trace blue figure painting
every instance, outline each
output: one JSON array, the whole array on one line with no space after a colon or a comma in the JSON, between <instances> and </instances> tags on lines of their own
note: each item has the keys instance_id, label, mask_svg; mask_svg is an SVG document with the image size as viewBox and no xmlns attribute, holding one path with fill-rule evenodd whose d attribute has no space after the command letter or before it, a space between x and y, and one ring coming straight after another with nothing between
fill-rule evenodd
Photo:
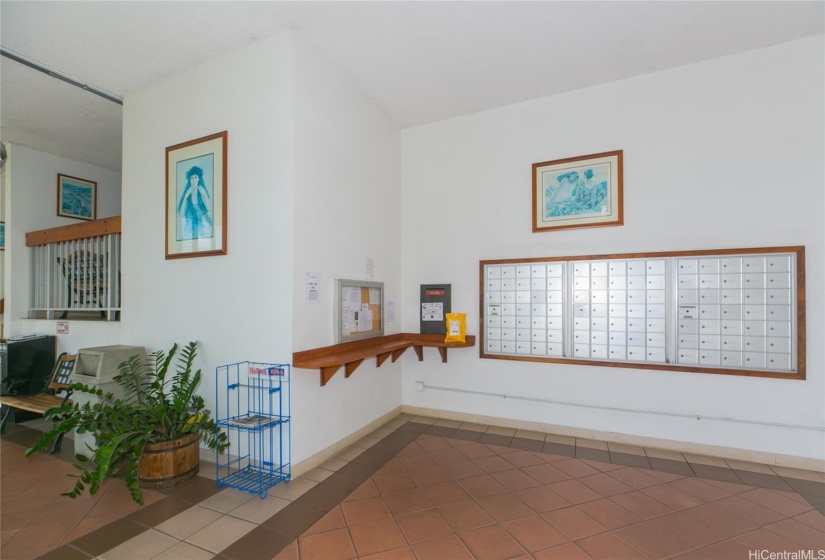
<instances>
[{"instance_id":1,"label":"blue figure painting","mask_svg":"<svg viewBox=\"0 0 825 560\"><path fill-rule=\"evenodd\" d=\"M179 162L176 167L177 189L176 222L177 241L181 241L213 238L213 200L214 154L208 154Z\"/></svg>"},{"instance_id":2,"label":"blue figure painting","mask_svg":"<svg viewBox=\"0 0 825 560\"><path fill-rule=\"evenodd\" d=\"M546 218L568 216L595 215L606 214L609 210L608 184L609 170L609 164L602 164L576 170L568 170L558 173L544 173L545 189L544 194Z\"/></svg>"}]
</instances>

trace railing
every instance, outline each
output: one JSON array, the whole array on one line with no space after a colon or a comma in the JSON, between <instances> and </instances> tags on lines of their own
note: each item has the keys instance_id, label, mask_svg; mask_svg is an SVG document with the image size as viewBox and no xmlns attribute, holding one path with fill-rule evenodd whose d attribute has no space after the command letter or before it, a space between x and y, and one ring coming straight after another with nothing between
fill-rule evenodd
<instances>
[{"instance_id":1,"label":"railing","mask_svg":"<svg viewBox=\"0 0 825 560\"><path fill-rule=\"evenodd\" d=\"M70 311L75 318L98 318L112 321L119 320L121 300L120 277L121 217L115 217L27 233L26 246L32 248L32 282L30 318L68 318Z\"/></svg>"}]
</instances>

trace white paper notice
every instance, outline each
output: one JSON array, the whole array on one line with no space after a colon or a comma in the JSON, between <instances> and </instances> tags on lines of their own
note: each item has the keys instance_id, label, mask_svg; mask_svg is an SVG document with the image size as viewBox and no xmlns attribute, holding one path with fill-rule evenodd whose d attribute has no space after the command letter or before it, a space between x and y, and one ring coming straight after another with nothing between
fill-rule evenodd
<instances>
[{"instance_id":1,"label":"white paper notice","mask_svg":"<svg viewBox=\"0 0 825 560\"><path fill-rule=\"evenodd\" d=\"M444 321L443 303L439 302L434 303L422 303L422 321Z\"/></svg>"},{"instance_id":2,"label":"white paper notice","mask_svg":"<svg viewBox=\"0 0 825 560\"><path fill-rule=\"evenodd\" d=\"M354 287L342 287L342 310L357 311L361 309L361 292L360 288Z\"/></svg>"},{"instance_id":3,"label":"white paper notice","mask_svg":"<svg viewBox=\"0 0 825 560\"><path fill-rule=\"evenodd\" d=\"M306 303L320 303L320 273L316 272L306 272Z\"/></svg>"},{"instance_id":4,"label":"white paper notice","mask_svg":"<svg viewBox=\"0 0 825 560\"><path fill-rule=\"evenodd\" d=\"M369 288L369 303L372 305L380 305L380 290L377 288Z\"/></svg>"},{"instance_id":5,"label":"white paper notice","mask_svg":"<svg viewBox=\"0 0 825 560\"><path fill-rule=\"evenodd\" d=\"M374 259L367 256L366 261L366 272L367 278L371 280L374 279Z\"/></svg>"},{"instance_id":6,"label":"white paper notice","mask_svg":"<svg viewBox=\"0 0 825 560\"><path fill-rule=\"evenodd\" d=\"M386 308L386 320L388 325L395 325L395 301L387 301Z\"/></svg>"}]
</instances>

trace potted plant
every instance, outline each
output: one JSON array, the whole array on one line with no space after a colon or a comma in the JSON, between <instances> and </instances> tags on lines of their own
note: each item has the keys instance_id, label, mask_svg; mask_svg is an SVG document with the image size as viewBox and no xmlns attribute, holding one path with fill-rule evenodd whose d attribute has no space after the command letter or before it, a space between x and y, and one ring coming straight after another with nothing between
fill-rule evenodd
<instances>
[{"instance_id":1,"label":"potted plant","mask_svg":"<svg viewBox=\"0 0 825 560\"><path fill-rule=\"evenodd\" d=\"M114 380L124 392L122 397L79 383L72 386L73 391L92 395L92 403L68 403L47 413L45 417L58 419L56 426L44 434L38 442L26 451L26 457L45 447L57 436L75 430L79 433L89 432L94 434L97 444L90 457L76 449L79 473L73 489L64 494L72 498L79 496L88 484L90 494L95 494L104 480L125 468L125 480L132 497L138 504L143 505L141 487L154 488L166 487L196 476L198 469L198 443L203 442L211 449L223 452L229 446L226 434L216 430L216 422L206 408L203 398L194 393L201 379L201 370L192 371L198 342L190 342L181 351L173 371L169 371L178 349L177 343L168 352L158 351L150 355L144 364L137 355L120 364Z\"/></svg>"}]
</instances>

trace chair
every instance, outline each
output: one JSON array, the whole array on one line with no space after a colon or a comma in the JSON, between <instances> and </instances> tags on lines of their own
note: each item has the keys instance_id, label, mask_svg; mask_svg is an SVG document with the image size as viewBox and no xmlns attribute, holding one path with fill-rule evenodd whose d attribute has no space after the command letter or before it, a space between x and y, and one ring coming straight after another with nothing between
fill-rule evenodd
<instances>
[{"instance_id":1,"label":"chair","mask_svg":"<svg viewBox=\"0 0 825 560\"><path fill-rule=\"evenodd\" d=\"M57 259L62 268L63 274L67 284L67 308L59 318L64 319L68 316L69 308L87 309L94 307L104 308L103 299L107 286L104 275L104 256L85 250L77 250L61 261L60 257ZM101 317L106 318L106 311L101 311Z\"/></svg>"},{"instance_id":2,"label":"chair","mask_svg":"<svg viewBox=\"0 0 825 560\"><path fill-rule=\"evenodd\" d=\"M0 434L4 433L7 422L14 419L15 410L23 410L40 414L44 414L52 409L61 407L64 403L68 402L71 395L69 377L73 371L77 355L62 353L58 358L56 363L47 383L39 392L27 395L0 395L0 403L7 409L0 422ZM50 451L50 455L60 451L63 436L61 433L55 440ZM62 391L66 396L58 396Z\"/></svg>"}]
</instances>

